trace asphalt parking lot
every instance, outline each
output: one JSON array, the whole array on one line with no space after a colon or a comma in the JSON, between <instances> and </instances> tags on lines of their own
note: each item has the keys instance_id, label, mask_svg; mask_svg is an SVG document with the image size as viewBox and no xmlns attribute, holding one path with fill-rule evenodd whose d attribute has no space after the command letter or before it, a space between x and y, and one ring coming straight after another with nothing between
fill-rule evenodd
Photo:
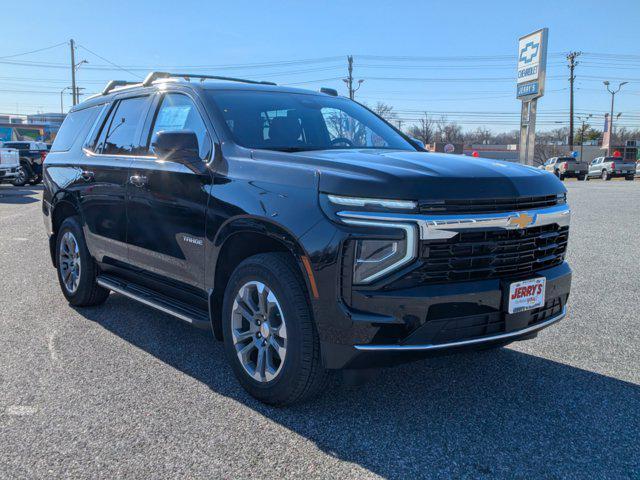
<instances>
[{"instance_id":1,"label":"asphalt parking lot","mask_svg":"<svg viewBox=\"0 0 640 480\"><path fill-rule=\"evenodd\" d=\"M478 478L640 478L640 344L638 299L640 291L640 182L567 182L573 215L569 252L574 278L568 318L533 339L499 350L433 359L383 371L377 379L362 387L344 387L336 381L321 399L288 409L269 408L255 401L239 387L224 359L222 348L210 335L114 293L103 307L73 310L63 299L48 255L40 208L41 188L0 187L0 478L103 478L126 477L181 478Z\"/></svg>"}]
</instances>

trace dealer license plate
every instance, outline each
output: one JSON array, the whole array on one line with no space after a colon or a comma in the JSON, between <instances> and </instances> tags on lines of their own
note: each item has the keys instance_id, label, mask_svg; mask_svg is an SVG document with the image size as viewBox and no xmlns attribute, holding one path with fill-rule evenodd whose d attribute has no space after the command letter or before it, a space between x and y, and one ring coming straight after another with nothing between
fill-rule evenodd
<instances>
[{"instance_id":1,"label":"dealer license plate","mask_svg":"<svg viewBox=\"0 0 640 480\"><path fill-rule=\"evenodd\" d=\"M525 280L513 283L510 286L508 308L508 314L516 313L540 307L544 305L545 301L546 278L541 277L539 278Z\"/></svg>"}]
</instances>

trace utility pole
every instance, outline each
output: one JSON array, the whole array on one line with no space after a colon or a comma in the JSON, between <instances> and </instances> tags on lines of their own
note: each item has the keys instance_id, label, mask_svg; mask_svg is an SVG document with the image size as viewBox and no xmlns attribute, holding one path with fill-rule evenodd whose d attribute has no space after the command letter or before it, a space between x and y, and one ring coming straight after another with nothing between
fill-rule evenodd
<instances>
[{"instance_id":1,"label":"utility pole","mask_svg":"<svg viewBox=\"0 0 640 480\"><path fill-rule=\"evenodd\" d=\"M348 74L347 78L342 79L346 83L348 90L349 98L354 101L355 93L360 87L364 81L363 79L357 80L358 87L354 89L353 68L353 56L349 55L347 58L348 64Z\"/></svg>"},{"instance_id":2,"label":"utility pole","mask_svg":"<svg viewBox=\"0 0 640 480\"><path fill-rule=\"evenodd\" d=\"M73 39L70 40L71 60L71 75L72 105L76 106L77 102L77 93L75 75L76 70L75 57L75 43Z\"/></svg>"},{"instance_id":3,"label":"utility pole","mask_svg":"<svg viewBox=\"0 0 640 480\"><path fill-rule=\"evenodd\" d=\"M611 107L609 119L609 140L607 150L607 155L611 155L611 144L613 140L613 122L614 102L615 94L619 92L622 86L629 82L621 82L616 90L612 90L609 88L610 82L608 81L604 81L604 86L605 84L607 90L611 95Z\"/></svg>"},{"instance_id":4,"label":"utility pole","mask_svg":"<svg viewBox=\"0 0 640 480\"><path fill-rule=\"evenodd\" d=\"M568 68L570 69L570 75L569 79L570 85L570 109L569 130L568 141L570 150L573 150L574 138L574 82L575 78L574 71L576 65L578 65L576 58L581 55L581 52L570 52L566 57L569 62Z\"/></svg>"},{"instance_id":5,"label":"utility pole","mask_svg":"<svg viewBox=\"0 0 640 480\"><path fill-rule=\"evenodd\" d=\"M349 55L347 58L348 62L348 71L347 84L349 93L349 97L352 101L354 99L353 80L353 56Z\"/></svg>"}]
</instances>

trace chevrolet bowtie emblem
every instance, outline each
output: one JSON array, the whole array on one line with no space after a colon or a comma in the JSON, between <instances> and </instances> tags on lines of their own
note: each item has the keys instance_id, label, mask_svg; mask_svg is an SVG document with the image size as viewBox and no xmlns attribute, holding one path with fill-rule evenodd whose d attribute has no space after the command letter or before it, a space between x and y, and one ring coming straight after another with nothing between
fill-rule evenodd
<instances>
[{"instance_id":1,"label":"chevrolet bowtie emblem","mask_svg":"<svg viewBox=\"0 0 640 480\"><path fill-rule=\"evenodd\" d=\"M521 213L516 216L509 217L508 222L509 227L515 227L523 229L531 225L534 221L534 217L531 216L525 213Z\"/></svg>"}]
</instances>

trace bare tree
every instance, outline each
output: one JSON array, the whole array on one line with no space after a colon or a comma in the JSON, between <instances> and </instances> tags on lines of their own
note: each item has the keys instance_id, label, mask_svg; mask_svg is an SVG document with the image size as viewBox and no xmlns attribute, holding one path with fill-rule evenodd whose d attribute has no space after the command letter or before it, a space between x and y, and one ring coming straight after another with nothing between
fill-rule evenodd
<instances>
[{"instance_id":1,"label":"bare tree","mask_svg":"<svg viewBox=\"0 0 640 480\"><path fill-rule=\"evenodd\" d=\"M464 139L461 126L453 121L449 122L446 115L442 115L436 122L438 135L441 142L458 143L462 143Z\"/></svg>"},{"instance_id":2,"label":"bare tree","mask_svg":"<svg viewBox=\"0 0 640 480\"><path fill-rule=\"evenodd\" d=\"M424 111L423 117L418 120L418 123L410 127L409 131L409 135L421 141L426 145L431 143L435 141L435 123L433 119Z\"/></svg>"},{"instance_id":3,"label":"bare tree","mask_svg":"<svg viewBox=\"0 0 640 480\"><path fill-rule=\"evenodd\" d=\"M640 140L640 129L630 129L626 127L622 127L616 128L614 124L614 130L615 134L614 134L612 143L620 145L624 143L629 140Z\"/></svg>"},{"instance_id":4,"label":"bare tree","mask_svg":"<svg viewBox=\"0 0 640 480\"><path fill-rule=\"evenodd\" d=\"M394 110L393 106L386 104L382 102L377 102L373 110L376 114L384 119L389 122L396 118L396 114Z\"/></svg>"},{"instance_id":5,"label":"bare tree","mask_svg":"<svg viewBox=\"0 0 640 480\"><path fill-rule=\"evenodd\" d=\"M492 143L497 144L517 144L519 141L519 130L511 130L513 131L499 133L492 137Z\"/></svg>"},{"instance_id":6,"label":"bare tree","mask_svg":"<svg viewBox=\"0 0 640 480\"><path fill-rule=\"evenodd\" d=\"M465 143L470 144L487 144L491 143L494 137L492 133L487 127L478 126L475 131L465 134L464 137Z\"/></svg>"}]
</instances>

